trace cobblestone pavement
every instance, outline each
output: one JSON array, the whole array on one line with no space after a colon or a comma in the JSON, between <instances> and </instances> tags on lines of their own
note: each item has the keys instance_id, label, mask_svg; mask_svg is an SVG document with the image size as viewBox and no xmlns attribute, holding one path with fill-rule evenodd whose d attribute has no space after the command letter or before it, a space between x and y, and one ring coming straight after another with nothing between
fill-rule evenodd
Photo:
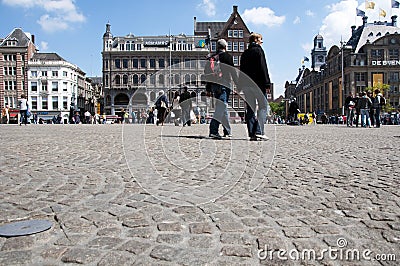
<instances>
[{"instance_id":1,"label":"cobblestone pavement","mask_svg":"<svg viewBox=\"0 0 400 266\"><path fill-rule=\"evenodd\" d=\"M206 138L208 131L207 125L195 125L190 127L127 125L30 125L26 126L0 125L0 226L17 221L35 219L44 219L53 222L51 229L34 235L6 238L0 236L0 265L216 265L400 265L400 211L399 168L400 126L385 126L379 129L348 128L343 126L266 126L270 141L248 142L244 125L233 125L234 137L230 140L213 140ZM375 257L382 260L366 260Z\"/></svg>"}]
</instances>

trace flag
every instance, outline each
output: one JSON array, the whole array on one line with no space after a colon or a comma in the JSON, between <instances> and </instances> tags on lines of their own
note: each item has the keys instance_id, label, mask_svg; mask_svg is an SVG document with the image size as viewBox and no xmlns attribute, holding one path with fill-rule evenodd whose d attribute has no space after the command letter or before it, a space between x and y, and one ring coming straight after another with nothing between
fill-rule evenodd
<instances>
[{"instance_id":1,"label":"flag","mask_svg":"<svg viewBox=\"0 0 400 266\"><path fill-rule=\"evenodd\" d=\"M374 9L375 5L375 3L371 1L365 0L365 8L368 9Z\"/></svg>"},{"instance_id":2,"label":"flag","mask_svg":"<svg viewBox=\"0 0 400 266\"><path fill-rule=\"evenodd\" d=\"M379 16L386 17L386 12L382 9L380 9L380 11Z\"/></svg>"},{"instance_id":3,"label":"flag","mask_svg":"<svg viewBox=\"0 0 400 266\"><path fill-rule=\"evenodd\" d=\"M357 16L361 16L364 17L365 16L365 12L357 8L356 9L356 14Z\"/></svg>"},{"instance_id":4,"label":"flag","mask_svg":"<svg viewBox=\"0 0 400 266\"><path fill-rule=\"evenodd\" d=\"M395 0L390 1L392 2L392 8L399 8L400 4L400 2L399 2Z\"/></svg>"},{"instance_id":5,"label":"flag","mask_svg":"<svg viewBox=\"0 0 400 266\"><path fill-rule=\"evenodd\" d=\"M305 56L304 56L301 62L303 65L304 63L305 62L309 62L309 58Z\"/></svg>"}]
</instances>

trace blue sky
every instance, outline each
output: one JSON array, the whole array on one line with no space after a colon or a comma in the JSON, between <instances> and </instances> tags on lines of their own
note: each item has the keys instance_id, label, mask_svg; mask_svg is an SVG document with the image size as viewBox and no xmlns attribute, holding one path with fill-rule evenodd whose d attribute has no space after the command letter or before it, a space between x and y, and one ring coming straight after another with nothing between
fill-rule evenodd
<instances>
[{"instance_id":1,"label":"blue sky","mask_svg":"<svg viewBox=\"0 0 400 266\"><path fill-rule=\"evenodd\" d=\"M356 17L356 7L366 12L369 23L375 20L390 21L391 15L400 15L399 9L391 9L391 0L372 0L375 4L374 9L366 9L365 0L307 0L285 1L261 0L158 0L146 1L126 0L104 1L72 0L1 0L0 13L0 35L3 39L15 28L19 27L25 31L35 35L35 42L41 52L55 52L68 61L77 65L90 76L101 76L101 64L102 38L107 21L111 24L111 31L114 36L123 36L131 33L135 35L156 35L185 33L189 35L193 34L193 18L197 16L197 21L226 21L232 12L233 5L237 5L239 12L250 30L263 34L265 51L271 78L275 87L275 98L284 93L284 83L296 78L303 56L310 57L314 37L319 33L323 36L328 50L333 45L340 45L340 40L349 40L352 25L362 25L361 17ZM378 16L382 8L386 13L386 17ZM306 67L310 67L310 62L305 62Z\"/></svg>"}]
</instances>

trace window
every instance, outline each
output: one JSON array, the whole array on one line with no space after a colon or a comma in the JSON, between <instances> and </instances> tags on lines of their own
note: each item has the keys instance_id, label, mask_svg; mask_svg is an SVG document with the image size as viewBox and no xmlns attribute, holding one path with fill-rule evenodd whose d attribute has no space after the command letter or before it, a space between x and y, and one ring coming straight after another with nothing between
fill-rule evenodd
<instances>
[{"instance_id":1,"label":"window","mask_svg":"<svg viewBox=\"0 0 400 266\"><path fill-rule=\"evenodd\" d=\"M54 92L58 91L58 82L52 82L52 91Z\"/></svg>"},{"instance_id":2,"label":"window","mask_svg":"<svg viewBox=\"0 0 400 266\"><path fill-rule=\"evenodd\" d=\"M128 59L123 59L123 68L128 68Z\"/></svg>"},{"instance_id":3,"label":"window","mask_svg":"<svg viewBox=\"0 0 400 266\"><path fill-rule=\"evenodd\" d=\"M47 110L48 108L48 98L46 97L42 97L42 108L43 110Z\"/></svg>"},{"instance_id":4,"label":"window","mask_svg":"<svg viewBox=\"0 0 400 266\"><path fill-rule=\"evenodd\" d=\"M58 71L52 71L52 77L58 77Z\"/></svg>"},{"instance_id":5,"label":"window","mask_svg":"<svg viewBox=\"0 0 400 266\"><path fill-rule=\"evenodd\" d=\"M120 85L121 83L120 75L116 75L115 78L115 83L116 85Z\"/></svg>"},{"instance_id":6,"label":"window","mask_svg":"<svg viewBox=\"0 0 400 266\"><path fill-rule=\"evenodd\" d=\"M68 90L68 86L67 82L63 82L63 91L67 91Z\"/></svg>"},{"instance_id":7,"label":"window","mask_svg":"<svg viewBox=\"0 0 400 266\"><path fill-rule=\"evenodd\" d=\"M233 37L236 38L238 37L238 30L233 30Z\"/></svg>"},{"instance_id":8,"label":"window","mask_svg":"<svg viewBox=\"0 0 400 266\"><path fill-rule=\"evenodd\" d=\"M355 75L355 81L365 81L365 72L356 72Z\"/></svg>"},{"instance_id":9,"label":"window","mask_svg":"<svg viewBox=\"0 0 400 266\"><path fill-rule=\"evenodd\" d=\"M176 58L172 59L172 66L173 64L172 68L179 68L180 60L179 58Z\"/></svg>"},{"instance_id":10,"label":"window","mask_svg":"<svg viewBox=\"0 0 400 266\"><path fill-rule=\"evenodd\" d=\"M155 74L152 74L150 77L150 84L154 86L155 84Z\"/></svg>"},{"instance_id":11,"label":"window","mask_svg":"<svg viewBox=\"0 0 400 266\"><path fill-rule=\"evenodd\" d=\"M184 60L185 64L184 62L185 66L185 68L188 69L190 68L190 59L186 58Z\"/></svg>"},{"instance_id":12,"label":"window","mask_svg":"<svg viewBox=\"0 0 400 266\"><path fill-rule=\"evenodd\" d=\"M156 67L155 64L155 59L150 59L150 68L155 68Z\"/></svg>"},{"instance_id":13,"label":"window","mask_svg":"<svg viewBox=\"0 0 400 266\"><path fill-rule=\"evenodd\" d=\"M133 68L138 68L138 59L133 59L132 64L133 62Z\"/></svg>"},{"instance_id":14,"label":"window","mask_svg":"<svg viewBox=\"0 0 400 266\"><path fill-rule=\"evenodd\" d=\"M239 50L240 52L244 52L245 48L243 47L245 47L244 42L239 42Z\"/></svg>"},{"instance_id":15,"label":"window","mask_svg":"<svg viewBox=\"0 0 400 266\"><path fill-rule=\"evenodd\" d=\"M46 77L47 75L47 71L42 71L41 74L41 76Z\"/></svg>"},{"instance_id":16,"label":"window","mask_svg":"<svg viewBox=\"0 0 400 266\"><path fill-rule=\"evenodd\" d=\"M399 72L389 72L389 82L399 82Z\"/></svg>"},{"instance_id":17,"label":"window","mask_svg":"<svg viewBox=\"0 0 400 266\"><path fill-rule=\"evenodd\" d=\"M137 50L140 51L141 49L141 44L137 44L136 48L137 47L136 51Z\"/></svg>"},{"instance_id":18,"label":"window","mask_svg":"<svg viewBox=\"0 0 400 266\"><path fill-rule=\"evenodd\" d=\"M371 49L371 56L372 60L383 60L384 52L384 50L382 49Z\"/></svg>"},{"instance_id":19,"label":"window","mask_svg":"<svg viewBox=\"0 0 400 266\"><path fill-rule=\"evenodd\" d=\"M67 71L63 71L63 77L67 77L67 73L68 75Z\"/></svg>"},{"instance_id":20,"label":"window","mask_svg":"<svg viewBox=\"0 0 400 266\"><path fill-rule=\"evenodd\" d=\"M58 96L53 96L52 99L52 109L54 110L58 110Z\"/></svg>"},{"instance_id":21,"label":"window","mask_svg":"<svg viewBox=\"0 0 400 266\"><path fill-rule=\"evenodd\" d=\"M133 75L133 84L134 86L138 86L139 84L139 79L138 75L134 74L136 75Z\"/></svg>"},{"instance_id":22,"label":"window","mask_svg":"<svg viewBox=\"0 0 400 266\"><path fill-rule=\"evenodd\" d=\"M31 71L31 76L35 78L37 77L37 71Z\"/></svg>"},{"instance_id":23,"label":"window","mask_svg":"<svg viewBox=\"0 0 400 266\"><path fill-rule=\"evenodd\" d=\"M165 68L165 59L164 58L160 58L159 61L159 68Z\"/></svg>"},{"instance_id":24,"label":"window","mask_svg":"<svg viewBox=\"0 0 400 266\"><path fill-rule=\"evenodd\" d=\"M244 34L243 36L243 30L239 30L238 32L239 34L239 38L243 38Z\"/></svg>"},{"instance_id":25,"label":"window","mask_svg":"<svg viewBox=\"0 0 400 266\"><path fill-rule=\"evenodd\" d=\"M238 66L239 64L239 57L237 56L233 56L233 62L235 66Z\"/></svg>"},{"instance_id":26,"label":"window","mask_svg":"<svg viewBox=\"0 0 400 266\"><path fill-rule=\"evenodd\" d=\"M31 109L36 110L37 108L37 97L33 96L35 97L31 97Z\"/></svg>"},{"instance_id":27,"label":"window","mask_svg":"<svg viewBox=\"0 0 400 266\"><path fill-rule=\"evenodd\" d=\"M31 91L33 92L37 92L38 87L37 86L37 82L31 82Z\"/></svg>"},{"instance_id":28,"label":"window","mask_svg":"<svg viewBox=\"0 0 400 266\"><path fill-rule=\"evenodd\" d=\"M115 59L114 63L115 61L115 67L119 69L121 68L121 64L120 59Z\"/></svg>"},{"instance_id":29,"label":"window","mask_svg":"<svg viewBox=\"0 0 400 266\"><path fill-rule=\"evenodd\" d=\"M389 60L399 60L399 50L397 49L389 49Z\"/></svg>"},{"instance_id":30,"label":"window","mask_svg":"<svg viewBox=\"0 0 400 266\"><path fill-rule=\"evenodd\" d=\"M145 85L146 77L146 75L144 74L142 74L140 80L141 84L144 85Z\"/></svg>"},{"instance_id":31,"label":"window","mask_svg":"<svg viewBox=\"0 0 400 266\"><path fill-rule=\"evenodd\" d=\"M233 51L238 51L238 43L237 42L233 42Z\"/></svg>"},{"instance_id":32,"label":"window","mask_svg":"<svg viewBox=\"0 0 400 266\"><path fill-rule=\"evenodd\" d=\"M123 75L123 84L126 85L128 84L128 75Z\"/></svg>"},{"instance_id":33,"label":"window","mask_svg":"<svg viewBox=\"0 0 400 266\"><path fill-rule=\"evenodd\" d=\"M41 90L43 91L47 91L47 80L43 80L42 83Z\"/></svg>"},{"instance_id":34,"label":"window","mask_svg":"<svg viewBox=\"0 0 400 266\"><path fill-rule=\"evenodd\" d=\"M146 68L146 59L140 59L140 67L142 68Z\"/></svg>"},{"instance_id":35,"label":"window","mask_svg":"<svg viewBox=\"0 0 400 266\"><path fill-rule=\"evenodd\" d=\"M164 85L165 83L165 76L162 74L160 74L159 77L159 83L160 85Z\"/></svg>"},{"instance_id":36,"label":"window","mask_svg":"<svg viewBox=\"0 0 400 266\"><path fill-rule=\"evenodd\" d=\"M233 34L232 30L228 30L228 37L232 37L233 35Z\"/></svg>"},{"instance_id":37,"label":"window","mask_svg":"<svg viewBox=\"0 0 400 266\"><path fill-rule=\"evenodd\" d=\"M232 43L233 42L229 41L227 43L227 51L232 51Z\"/></svg>"},{"instance_id":38,"label":"window","mask_svg":"<svg viewBox=\"0 0 400 266\"><path fill-rule=\"evenodd\" d=\"M68 97L64 96L63 97L63 109L66 110L68 109Z\"/></svg>"}]
</instances>

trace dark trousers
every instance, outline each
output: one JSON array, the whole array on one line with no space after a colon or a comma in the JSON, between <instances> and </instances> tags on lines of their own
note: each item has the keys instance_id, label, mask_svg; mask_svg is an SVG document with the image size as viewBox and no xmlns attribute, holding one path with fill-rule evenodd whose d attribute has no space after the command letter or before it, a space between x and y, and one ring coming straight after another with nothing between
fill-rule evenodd
<instances>
[{"instance_id":1,"label":"dark trousers","mask_svg":"<svg viewBox=\"0 0 400 266\"><path fill-rule=\"evenodd\" d=\"M24 123L26 125L28 121L26 120L28 119L27 114L27 110L20 110L21 119L20 123Z\"/></svg>"}]
</instances>

